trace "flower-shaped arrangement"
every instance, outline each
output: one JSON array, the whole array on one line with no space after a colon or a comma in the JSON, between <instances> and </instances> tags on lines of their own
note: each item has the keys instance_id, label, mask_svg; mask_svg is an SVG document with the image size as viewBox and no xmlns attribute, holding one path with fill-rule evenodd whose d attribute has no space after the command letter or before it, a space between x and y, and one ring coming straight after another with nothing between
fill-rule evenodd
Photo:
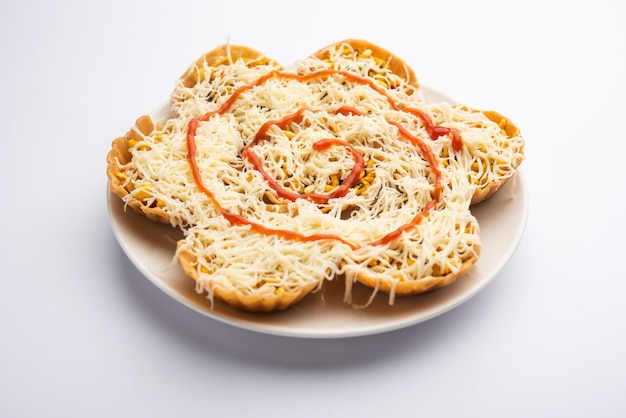
<instances>
[{"instance_id":1,"label":"flower-shaped arrangement","mask_svg":"<svg viewBox=\"0 0 626 418\"><path fill-rule=\"evenodd\" d=\"M142 115L126 135L114 140L106 161L110 187L129 207L151 219L183 230L175 255L186 274L195 280L197 289L234 307L252 311L284 310L331 280L346 280L345 300L349 304L351 287L357 283L388 294L391 304L396 296L412 295L449 285L472 268L480 253L479 225L469 208L490 196L513 175L523 159L524 142L517 127L500 113L445 103L426 104L415 73L403 60L383 48L362 40L346 40L328 46L287 68L257 51L243 46L223 45L202 56L179 78L170 100L170 115L161 121Z\"/></svg>"}]
</instances>

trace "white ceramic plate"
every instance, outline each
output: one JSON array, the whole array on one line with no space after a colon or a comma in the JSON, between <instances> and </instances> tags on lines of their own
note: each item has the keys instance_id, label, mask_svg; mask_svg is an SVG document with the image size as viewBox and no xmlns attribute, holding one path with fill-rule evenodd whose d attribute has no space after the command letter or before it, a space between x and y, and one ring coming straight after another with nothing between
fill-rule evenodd
<instances>
[{"instance_id":1,"label":"white ceramic plate","mask_svg":"<svg viewBox=\"0 0 626 418\"><path fill-rule=\"evenodd\" d=\"M109 190L107 196L111 224L118 242L137 269L163 291L185 305L215 320L246 329L269 334L297 337L316 338L334 338L360 336L385 332L417 324L449 311L473 297L493 279L512 256L523 234L527 218L528 204L527 187L522 171L518 170L516 177L507 182L502 189L486 201L473 207L472 211L480 223L482 247L480 258L468 275L461 277L452 285L427 294L396 299L393 306L389 306L387 294L378 294L372 304L365 309L355 309L343 302L343 279L327 283L320 292L310 295L294 306L285 311L268 314L254 314L233 309L217 301L212 306L205 294L198 294L195 290L195 282L186 276L178 264L172 264L176 241L183 236L179 231L168 226L151 222L131 210L125 211L122 201ZM454 101L440 93L425 86L421 87L428 102ZM354 302L361 302L368 300L371 290L355 286L353 292ZM165 115L167 107L163 106L154 112L155 117Z\"/></svg>"}]
</instances>

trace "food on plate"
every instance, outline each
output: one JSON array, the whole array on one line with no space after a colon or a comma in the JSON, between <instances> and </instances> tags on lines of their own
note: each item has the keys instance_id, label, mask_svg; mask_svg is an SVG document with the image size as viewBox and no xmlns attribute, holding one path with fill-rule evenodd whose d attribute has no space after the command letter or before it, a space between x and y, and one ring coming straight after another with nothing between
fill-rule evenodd
<instances>
[{"instance_id":1,"label":"food on plate","mask_svg":"<svg viewBox=\"0 0 626 418\"><path fill-rule=\"evenodd\" d=\"M433 144L443 165L452 169L466 171L471 183L475 188L472 198L472 204L478 203L486 199L494 193L509 179L514 175L518 166L522 163L524 156L524 140L518 127L510 120L496 111L488 110L478 110L462 105L453 105L446 103L438 103L427 106L433 121L437 125L453 128L458 131L463 143L463 152L456 152L448 146L438 147L442 144Z\"/></svg>"},{"instance_id":2,"label":"food on plate","mask_svg":"<svg viewBox=\"0 0 626 418\"><path fill-rule=\"evenodd\" d=\"M140 150L148 146L144 144L138 145L146 136L154 134L156 126L150 116L145 115L137 119L134 126L124 136L116 138L112 143L111 149L107 155L107 175L109 179L109 186L112 191L125 201L127 205L137 212L144 215L149 219L156 222L169 223L169 215L162 209L164 202L155 198L152 193L153 186L151 182L145 178L133 168L138 157L133 153L135 149Z\"/></svg>"},{"instance_id":3,"label":"food on plate","mask_svg":"<svg viewBox=\"0 0 626 418\"><path fill-rule=\"evenodd\" d=\"M350 39L329 45L287 68L257 51L244 46L222 45L200 57L179 79L170 97L169 116L156 120L147 115L140 117L126 135L114 140L106 161L110 187L130 208L154 221L168 223L184 232L175 253L185 273L195 281L197 290L239 309L266 312L286 309L332 280L345 280L345 302L351 303L351 289L357 282L372 289L372 298L379 292L387 293L391 304L396 296L417 294L448 285L471 270L479 258L481 248L478 222L471 212L471 205L486 199L514 174L522 160L524 142L518 128L500 113L444 103L426 103L414 71L399 57L368 41Z\"/></svg>"}]
</instances>

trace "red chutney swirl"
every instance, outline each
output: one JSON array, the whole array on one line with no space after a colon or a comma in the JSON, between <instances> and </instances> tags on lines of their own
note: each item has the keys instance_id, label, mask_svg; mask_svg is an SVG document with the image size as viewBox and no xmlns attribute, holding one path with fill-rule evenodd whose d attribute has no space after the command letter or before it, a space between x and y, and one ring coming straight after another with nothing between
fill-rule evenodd
<instances>
[{"instance_id":1,"label":"red chutney swirl","mask_svg":"<svg viewBox=\"0 0 626 418\"><path fill-rule=\"evenodd\" d=\"M299 122L307 109L301 109L295 113L284 117L278 120L271 120L263 124L255 136L254 140L243 149L242 154L264 178L279 197L293 201L297 199L305 199L320 204L326 203L331 199L345 196L349 189L359 178L364 169L364 159L348 142L335 138L327 138L319 140L313 144L314 151L322 151L333 146L342 146L351 154L354 160L355 164L351 171L343 183L328 194L308 193L296 193L286 189L273 179L263 168L259 159L252 149L257 144L266 139L267 133L272 126L276 126L283 129L292 122ZM352 113L359 112L355 109L343 107L332 113Z\"/></svg>"},{"instance_id":2,"label":"red chutney swirl","mask_svg":"<svg viewBox=\"0 0 626 418\"><path fill-rule=\"evenodd\" d=\"M399 107L395 100L372 80L350 72L327 69L302 75L294 73L275 71L269 72L251 83L241 86L216 110L190 120L187 133L188 159L196 185L209 199L219 213L232 225L249 226L252 231L269 236L276 236L295 241L306 242L329 240L340 242L355 250L364 246L384 245L396 239L405 231L415 227L441 199L441 176L437 159L428 146L421 140L412 134L399 122L387 120L388 123L397 127L400 136L418 149L430 166L435 178L431 199L425 206L411 221L388 233L378 240L362 245L357 245L338 235L321 233L307 235L294 231L271 228L224 209L213 192L203 183L196 157L197 148L195 139L198 125L214 116L220 116L228 112L243 93L273 78L303 82L331 77L340 77L354 83L368 86L386 99L392 109L414 115L422 121L425 129L432 140L437 140L440 136L451 135L453 149L459 151L462 147L460 132L454 129L435 125L431 119L424 111L409 107ZM343 197L358 180L364 169L364 159L348 142L335 138L321 139L313 144L314 151L321 151L334 146L344 147L351 155L354 161L354 166L342 184L326 194L314 193L298 193L285 189L264 170L258 157L253 151L254 146L267 139L267 132L273 125L282 128L293 122L299 122L304 112L313 110L302 109L280 119L268 121L262 125L252 141L244 147L242 154L264 178L279 197L293 201L297 199L305 199L318 204L323 204L334 198ZM368 116L351 106L343 106L332 112L334 114L364 116Z\"/></svg>"}]
</instances>

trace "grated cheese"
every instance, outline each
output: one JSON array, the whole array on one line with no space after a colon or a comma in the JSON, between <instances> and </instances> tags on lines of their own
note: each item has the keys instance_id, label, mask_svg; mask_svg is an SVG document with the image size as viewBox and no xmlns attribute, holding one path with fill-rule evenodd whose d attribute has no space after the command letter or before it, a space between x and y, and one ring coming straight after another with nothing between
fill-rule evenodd
<instances>
[{"instance_id":1,"label":"grated cheese","mask_svg":"<svg viewBox=\"0 0 626 418\"><path fill-rule=\"evenodd\" d=\"M306 242L252 232L249 226L231 225L195 183L188 161L187 136L189 121L220 108L236 90L277 69L272 65L247 66L243 61L202 69L203 79L191 88L179 83L172 93L171 108L174 115L131 148L131 162L120 169L128 176L129 201L141 191L149 189L152 201L159 201L174 226L181 228L185 237L178 250L192 253L197 261L198 289L212 295L215 287L234 289L245 294L260 295L313 283L319 285L344 273L348 284L361 274L392 281L391 304L397 283L458 272L464 261L477 256L480 246L479 227L469 208L474 188L486 180L474 174L472 164L496 164L496 170L482 170L488 181L512 176L511 161L518 157L514 147L501 147L503 139L496 124L481 116L446 104L426 105L419 89L409 86L373 58L353 59L337 53L328 60L310 58L297 62L295 72L305 74L331 67L375 78L383 87L395 86L385 91L401 108L410 106L428 111L435 123L458 129L471 153L452 151L449 138L430 139L421 118L390 106L389 99L370 87L339 77L323 77L306 82L274 77L242 93L224 115L215 115L198 125L196 134L197 162L204 185L213 192L223 209L271 229L292 231L303 235L332 234L344 238L352 246L333 240ZM251 147L265 170L280 186L297 193L326 193L334 177L340 185L354 168L354 160L344 147L334 146L319 152L313 149L317 141L334 137L352 145L368 164L369 176L361 191L354 186L343 196L322 205L303 199L272 204L267 197L277 195L257 169L241 153L264 124L306 108L299 123L292 123L287 129L271 128L266 138ZM405 139L389 121L398 122L440 156L446 147L454 157L434 168L414 145ZM430 203L437 171L442 185L441 199L422 221L387 244L371 245L414 219ZM354 107L365 116L333 113L342 106ZM346 288L348 301L351 285Z\"/></svg>"}]
</instances>

